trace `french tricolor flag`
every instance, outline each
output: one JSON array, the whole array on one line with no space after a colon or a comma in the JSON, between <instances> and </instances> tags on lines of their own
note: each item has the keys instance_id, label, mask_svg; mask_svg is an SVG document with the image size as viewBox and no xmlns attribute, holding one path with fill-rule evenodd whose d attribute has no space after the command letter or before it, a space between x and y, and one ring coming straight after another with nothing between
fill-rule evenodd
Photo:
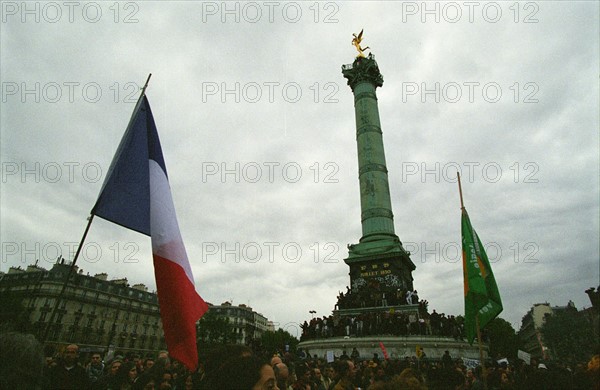
<instances>
[{"instance_id":1,"label":"french tricolor flag","mask_svg":"<svg viewBox=\"0 0 600 390\"><path fill-rule=\"evenodd\" d=\"M191 370L195 370L198 362L196 342L196 323L209 308L196 291L192 272L181 236L176 216L165 164L156 127L147 97L143 95L137 104L132 117L111 164L98 199L91 213L107 220L151 237L156 284L161 316L166 343L170 356L180 361Z\"/></svg>"}]
</instances>

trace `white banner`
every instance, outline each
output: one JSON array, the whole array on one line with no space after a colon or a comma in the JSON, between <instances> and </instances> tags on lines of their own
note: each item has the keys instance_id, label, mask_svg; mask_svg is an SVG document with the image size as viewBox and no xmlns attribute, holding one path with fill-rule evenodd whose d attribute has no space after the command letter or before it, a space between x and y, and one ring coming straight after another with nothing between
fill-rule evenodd
<instances>
[{"instance_id":1,"label":"white banner","mask_svg":"<svg viewBox=\"0 0 600 390\"><path fill-rule=\"evenodd\" d=\"M333 351L327 351L326 354L326 359L328 363L330 363L334 362L334 355Z\"/></svg>"},{"instance_id":2,"label":"white banner","mask_svg":"<svg viewBox=\"0 0 600 390\"><path fill-rule=\"evenodd\" d=\"M531 356L529 353L519 350L518 351L517 355L518 357L518 358L524 361L525 361L525 363L529 365L530 363Z\"/></svg>"},{"instance_id":3,"label":"white banner","mask_svg":"<svg viewBox=\"0 0 600 390\"><path fill-rule=\"evenodd\" d=\"M480 363L479 359L475 359L465 358L463 357L462 359L464 364L467 368L468 369L475 369L478 365L479 367Z\"/></svg>"}]
</instances>

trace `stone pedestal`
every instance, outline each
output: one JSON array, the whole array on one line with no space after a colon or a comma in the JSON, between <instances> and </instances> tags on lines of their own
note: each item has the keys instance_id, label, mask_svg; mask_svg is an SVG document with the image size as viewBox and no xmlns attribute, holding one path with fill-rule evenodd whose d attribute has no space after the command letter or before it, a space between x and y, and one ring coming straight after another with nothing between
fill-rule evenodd
<instances>
[{"instance_id":1,"label":"stone pedestal","mask_svg":"<svg viewBox=\"0 0 600 390\"><path fill-rule=\"evenodd\" d=\"M453 359L461 358L480 359L479 348L475 343L472 347L466 341L456 340L449 337L427 336L371 336L359 338L339 337L303 341L297 346L312 356L316 355L320 358L325 359L328 351L332 351L335 357L340 357L345 351L349 356L355 347L360 355L359 360L371 360L376 352L381 361L384 357L380 344L381 342L384 346L390 359L402 359L406 357L416 357L417 347L422 348L426 359L439 360L447 349ZM488 348L484 347L484 358L488 357Z\"/></svg>"}]
</instances>

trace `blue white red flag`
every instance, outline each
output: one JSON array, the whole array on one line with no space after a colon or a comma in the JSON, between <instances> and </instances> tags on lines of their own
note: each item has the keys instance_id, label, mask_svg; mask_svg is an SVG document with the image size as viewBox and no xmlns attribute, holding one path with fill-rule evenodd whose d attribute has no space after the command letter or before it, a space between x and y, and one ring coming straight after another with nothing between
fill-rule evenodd
<instances>
[{"instance_id":1,"label":"blue white red flag","mask_svg":"<svg viewBox=\"0 0 600 390\"><path fill-rule=\"evenodd\" d=\"M91 213L107 220L151 237L155 275L161 318L167 346L170 356L180 361L191 370L195 370L198 362L196 342L196 323L209 308L196 291L192 271L180 233L157 130L147 97L144 95L137 104L132 117L111 164L98 199Z\"/></svg>"}]
</instances>

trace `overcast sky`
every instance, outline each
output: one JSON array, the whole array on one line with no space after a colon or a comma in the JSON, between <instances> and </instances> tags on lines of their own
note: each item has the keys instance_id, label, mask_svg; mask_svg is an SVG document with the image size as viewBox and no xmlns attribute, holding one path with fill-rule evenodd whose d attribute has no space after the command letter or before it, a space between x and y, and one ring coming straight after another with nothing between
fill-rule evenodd
<instances>
[{"instance_id":1,"label":"overcast sky","mask_svg":"<svg viewBox=\"0 0 600 390\"><path fill-rule=\"evenodd\" d=\"M313 2L89 2L55 3L2 1L1 33L1 271L35 262L49 270L59 253L70 260L145 80L152 73L147 95L155 115L180 226L200 296L212 303L248 304L291 333L315 310L318 316L330 315L338 293L348 285L347 244L359 242L361 230L353 97L340 68L355 59L352 35L364 28L363 46L370 46L385 80L382 88L377 89L396 231L416 266L413 284L432 309L454 315L464 313L460 238L460 202L455 172L462 172L465 206L491 260L505 308L501 316L518 328L522 317L535 302L565 305L572 299L580 309L591 305L583 290L599 284L599 4L593 1L565 2ZM78 265L91 275L102 272L155 288L149 238L95 218Z\"/></svg>"}]
</instances>

